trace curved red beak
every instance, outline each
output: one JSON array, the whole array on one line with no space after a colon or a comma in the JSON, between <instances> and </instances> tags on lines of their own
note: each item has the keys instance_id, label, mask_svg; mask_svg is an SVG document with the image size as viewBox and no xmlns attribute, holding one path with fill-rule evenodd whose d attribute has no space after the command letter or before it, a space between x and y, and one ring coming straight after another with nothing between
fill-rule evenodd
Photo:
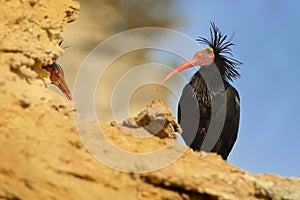
<instances>
[{"instance_id":1,"label":"curved red beak","mask_svg":"<svg viewBox=\"0 0 300 200\"><path fill-rule=\"evenodd\" d=\"M204 66L202 67L208 66L212 64L214 60L214 52L212 48L210 47L197 51L193 58L184 63L175 69L175 70L168 74L158 86L156 91L160 90L160 89L165 82L177 73L194 66Z\"/></svg>"},{"instance_id":2,"label":"curved red beak","mask_svg":"<svg viewBox=\"0 0 300 200\"><path fill-rule=\"evenodd\" d=\"M56 61L57 60L54 60L52 65L44 66L43 68L50 72L50 77L51 83L57 86L64 94L69 100L72 100L72 95L65 81L63 69L61 67Z\"/></svg>"},{"instance_id":3,"label":"curved red beak","mask_svg":"<svg viewBox=\"0 0 300 200\"><path fill-rule=\"evenodd\" d=\"M64 94L69 100L72 100L72 95L64 79L64 78L59 77L61 78L57 79L55 80L57 81L53 81L51 80L52 84L56 85ZM50 78L51 79L51 75Z\"/></svg>"},{"instance_id":4,"label":"curved red beak","mask_svg":"<svg viewBox=\"0 0 300 200\"><path fill-rule=\"evenodd\" d=\"M166 76L157 87L157 91L159 91L163 84L169 79L177 73L181 72L182 71L191 67L193 67L196 61L193 57L192 59L191 59L188 61L184 63L178 67Z\"/></svg>"}]
</instances>

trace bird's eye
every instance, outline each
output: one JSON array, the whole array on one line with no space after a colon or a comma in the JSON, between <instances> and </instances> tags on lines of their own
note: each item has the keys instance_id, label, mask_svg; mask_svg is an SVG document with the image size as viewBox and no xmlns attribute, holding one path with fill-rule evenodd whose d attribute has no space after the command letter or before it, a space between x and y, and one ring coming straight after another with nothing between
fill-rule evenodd
<instances>
[{"instance_id":1,"label":"bird's eye","mask_svg":"<svg viewBox=\"0 0 300 200\"><path fill-rule=\"evenodd\" d=\"M208 49L205 49L203 53L208 54L212 53L211 49L210 48L206 48Z\"/></svg>"},{"instance_id":2,"label":"bird's eye","mask_svg":"<svg viewBox=\"0 0 300 200\"><path fill-rule=\"evenodd\" d=\"M202 58L206 58L206 54L202 54L201 57Z\"/></svg>"}]
</instances>

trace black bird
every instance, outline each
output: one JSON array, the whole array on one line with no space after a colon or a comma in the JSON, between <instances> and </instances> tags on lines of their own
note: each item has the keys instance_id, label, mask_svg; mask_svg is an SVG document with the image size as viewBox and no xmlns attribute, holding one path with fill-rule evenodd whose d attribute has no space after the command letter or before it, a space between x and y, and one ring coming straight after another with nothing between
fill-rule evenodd
<instances>
[{"instance_id":1,"label":"black bird","mask_svg":"<svg viewBox=\"0 0 300 200\"><path fill-rule=\"evenodd\" d=\"M237 137L239 125L240 111L240 100L238 92L229 82L239 77L238 66L241 62L232 58L231 47L235 44L231 43L231 39L227 40L227 35L223 35L213 22L211 23L210 36L210 40L200 37L196 40L203 44L210 46L195 53L194 57L177 68L166 77L157 88L159 90L163 83L175 74L188 68L195 66L202 66L193 76L189 82L184 88L178 106L178 120L183 130L182 136L186 144L196 151L217 152L225 161L233 147Z\"/></svg>"}]
</instances>

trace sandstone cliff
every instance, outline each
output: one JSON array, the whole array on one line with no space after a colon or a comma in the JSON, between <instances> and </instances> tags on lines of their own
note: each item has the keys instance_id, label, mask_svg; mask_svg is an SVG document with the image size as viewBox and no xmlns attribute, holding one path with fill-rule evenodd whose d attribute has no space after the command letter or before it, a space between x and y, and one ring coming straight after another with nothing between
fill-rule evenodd
<instances>
[{"instance_id":1,"label":"sandstone cliff","mask_svg":"<svg viewBox=\"0 0 300 200\"><path fill-rule=\"evenodd\" d=\"M130 163L126 162L127 157L121 158L115 162L135 166L141 173L134 173L134 168L130 171L120 171L96 160L83 144L74 123L75 112L71 102L45 87L49 84L48 75L40 66L52 63L52 58L62 53L62 48L58 46L57 42L61 37L63 25L76 19L79 9L79 3L69 0L28 0L22 1L13 0L9 1L1 1L0 14L0 185L0 199L134 199L231 199L300 199L300 178L287 178L269 174L261 175L253 175L222 160L220 156L213 154L202 157L177 143L173 138L180 130L171 113L161 102L155 101L144 111L139 116L126 121L120 126L115 123L108 124L104 122L99 123L106 136L101 139L111 141L114 145L129 152L138 153L149 153L168 147L167 152L156 157L158 161L168 160L174 154L180 152L180 156L168 165L158 170L142 170L156 163ZM154 105L161 105L167 112L167 125L161 133L157 136L150 135L154 127L140 128L137 125L147 125L147 119L160 120L160 115L150 115L149 109ZM149 133L149 137L142 139L134 138L126 133L138 132Z\"/></svg>"}]
</instances>

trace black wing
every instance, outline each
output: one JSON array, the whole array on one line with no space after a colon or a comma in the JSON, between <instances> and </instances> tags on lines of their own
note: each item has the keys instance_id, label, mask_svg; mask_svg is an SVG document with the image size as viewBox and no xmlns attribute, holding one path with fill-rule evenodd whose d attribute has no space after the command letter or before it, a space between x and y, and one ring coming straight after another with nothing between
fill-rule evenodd
<instances>
[{"instance_id":1,"label":"black wing","mask_svg":"<svg viewBox=\"0 0 300 200\"><path fill-rule=\"evenodd\" d=\"M228 84L226 84L225 96L226 98L226 109L224 112L225 106L223 103L218 104L217 109L215 113L216 116L211 116L211 104L203 103L200 98L199 101L194 94L193 87L188 83L183 90L178 106L178 120L183 130L182 136L186 144L194 150L200 150L216 152L222 156L226 160L237 138L238 129L239 125L240 109L240 101L238 93L235 88ZM210 126L210 122L213 117L216 121L224 122L224 126L220 129L216 129L219 133L213 132L213 135L210 135L206 138L207 131ZM213 146L209 145L209 143L216 144ZM203 145L203 141L205 141L206 145ZM224 100L224 91L222 94ZM221 95L219 94L213 94L216 95Z\"/></svg>"},{"instance_id":2,"label":"black wing","mask_svg":"<svg viewBox=\"0 0 300 200\"><path fill-rule=\"evenodd\" d=\"M237 91L234 87L230 86L226 89L226 101L227 105L226 110L226 116L224 126L221 135L215 150L217 152L226 160L234 145L236 141L238 133L240 116L240 100L239 95Z\"/></svg>"}]
</instances>

